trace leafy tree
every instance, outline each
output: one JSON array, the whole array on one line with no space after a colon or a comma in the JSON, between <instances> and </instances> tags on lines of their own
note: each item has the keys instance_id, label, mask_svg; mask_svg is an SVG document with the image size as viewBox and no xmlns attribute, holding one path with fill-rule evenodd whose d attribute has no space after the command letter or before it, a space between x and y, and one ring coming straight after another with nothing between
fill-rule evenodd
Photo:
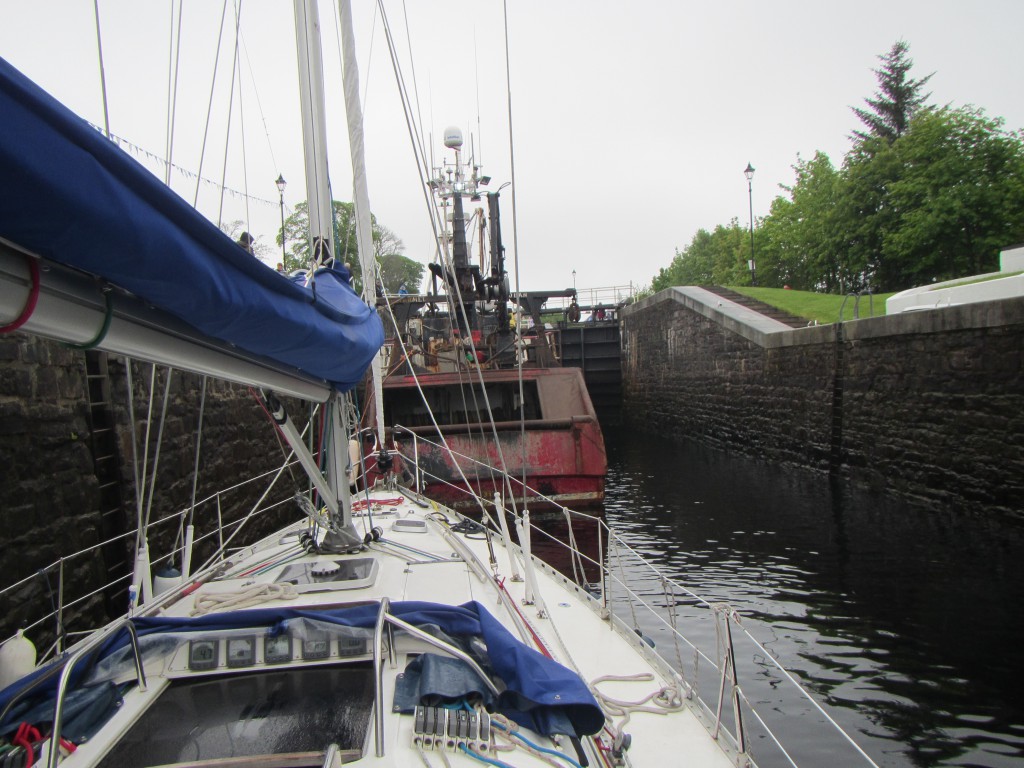
<instances>
[{"instance_id":1,"label":"leafy tree","mask_svg":"<svg viewBox=\"0 0 1024 768\"><path fill-rule=\"evenodd\" d=\"M361 286L362 276L358 250L354 204L335 200L332 204L334 219L333 255L339 262L349 265L354 277L357 290ZM416 262L401 255L404 245L394 232L382 225L371 214L371 227L375 259L382 265L386 260L391 266L388 271L398 276L399 282L414 275L416 285L422 277L423 267ZM303 201L296 206L292 214L285 220L283 231L288 251L285 256L285 271L309 267L311 259L311 250L309 240L309 219L307 202ZM283 233L279 230L276 242L280 247ZM390 290L390 283L386 280L385 284Z\"/></svg>"},{"instance_id":2,"label":"leafy tree","mask_svg":"<svg viewBox=\"0 0 1024 768\"><path fill-rule=\"evenodd\" d=\"M879 90L874 97L865 100L870 109L852 108L854 112L867 127L867 132L854 130L854 136L862 141L875 137L882 138L890 144L906 133L913 117L931 94L921 92L934 73L920 79L909 78L909 73L914 61L908 57L909 45L903 40L895 42L887 54L878 56L883 65L874 71L878 80Z\"/></svg>"},{"instance_id":3,"label":"leafy tree","mask_svg":"<svg viewBox=\"0 0 1024 768\"><path fill-rule=\"evenodd\" d=\"M999 249L1024 240L1024 132L1004 130L1003 123L972 107L925 107L921 89L928 79L910 80L906 43L899 42L884 58L885 66L878 71L881 88L878 98L867 102L876 111L855 110L871 131L860 133L838 171L823 152L795 164L796 182L772 203L769 215L760 220L756 234L758 283L837 293L867 289L884 292L995 270ZM693 239L653 281L655 290L674 284L749 284L747 232L734 220L726 227L698 231Z\"/></svg>"},{"instance_id":4,"label":"leafy tree","mask_svg":"<svg viewBox=\"0 0 1024 768\"><path fill-rule=\"evenodd\" d=\"M769 215L763 219L757 233L757 268L760 285L780 287L787 285L795 289L834 291L850 281L850 273L856 271L857 266L849 264L836 231L836 201L842 179L826 154L819 152L810 160L799 159L794 167L796 181L792 187L784 187L790 197L780 196L773 201Z\"/></svg>"},{"instance_id":5,"label":"leafy tree","mask_svg":"<svg viewBox=\"0 0 1024 768\"><path fill-rule=\"evenodd\" d=\"M711 250L712 234L701 228L694 236L690 244L682 251L676 250L675 257L669 267L661 269L652 282L652 290L656 291L676 285L704 285L713 283L713 256Z\"/></svg>"},{"instance_id":6,"label":"leafy tree","mask_svg":"<svg viewBox=\"0 0 1024 768\"><path fill-rule=\"evenodd\" d=\"M386 292L396 294L403 283L410 293L417 293L423 280L424 268L423 264L396 253L388 253L379 258L380 278Z\"/></svg>"},{"instance_id":7,"label":"leafy tree","mask_svg":"<svg viewBox=\"0 0 1024 768\"><path fill-rule=\"evenodd\" d=\"M694 236L690 244L682 251L678 251L671 265L666 269L661 270L652 282L652 290L656 291L674 285L712 284L735 285L750 284L751 278L747 262L749 255L749 243L747 231L734 218L727 227L720 225L712 232L701 229Z\"/></svg>"},{"instance_id":8,"label":"leafy tree","mask_svg":"<svg viewBox=\"0 0 1024 768\"><path fill-rule=\"evenodd\" d=\"M888 200L893 219L883 234L882 255L894 265L892 282L900 287L998 270L997 255L1001 248L1024 239L1024 143L1020 132L1004 132L1002 120L987 118L982 111L968 107L958 109L946 108L923 111L914 121L910 131L891 147L901 174L890 186Z\"/></svg>"}]
</instances>

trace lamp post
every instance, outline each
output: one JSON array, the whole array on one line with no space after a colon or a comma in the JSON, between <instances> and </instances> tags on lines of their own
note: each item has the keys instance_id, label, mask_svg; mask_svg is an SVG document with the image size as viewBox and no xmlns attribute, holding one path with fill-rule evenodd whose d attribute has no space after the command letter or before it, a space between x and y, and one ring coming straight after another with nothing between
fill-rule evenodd
<instances>
[{"instance_id":1,"label":"lamp post","mask_svg":"<svg viewBox=\"0 0 1024 768\"><path fill-rule=\"evenodd\" d=\"M575 294L576 288L576 272L575 268L572 272L573 282L573 290Z\"/></svg>"},{"instance_id":2,"label":"lamp post","mask_svg":"<svg viewBox=\"0 0 1024 768\"><path fill-rule=\"evenodd\" d=\"M284 211L283 194L287 184L281 173L275 182L279 193L281 219L282 259L281 267L283 271L285 268L285 225Z\"/></svg>"},{"instance_id":3,"label":"lamp post","mask_svg":"<svg viewBox=\"0 0 1024 768\"><path fill-rule=\"evenodd\" d=\"M752 285L756 285L756 277L754 253L754 238L753 225L752 202L752 180L755 170L749 162L745 170L744 174L748 182L748 192L750 216L750 245L751 243L750 253L749 268L751 273Z\"/></svg>"}]
</instances>

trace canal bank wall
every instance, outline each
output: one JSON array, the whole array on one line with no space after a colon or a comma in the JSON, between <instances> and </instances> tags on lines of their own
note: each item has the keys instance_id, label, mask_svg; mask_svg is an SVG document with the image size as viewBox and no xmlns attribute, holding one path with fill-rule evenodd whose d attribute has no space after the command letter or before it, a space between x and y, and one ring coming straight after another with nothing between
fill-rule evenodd
<instances>
[{"instance_id":1,"label":"canal bank wall","mask_svg":"<svg viewBox=\"0 0 1024 768\"><path fill-rule=\"evenodd\" d=\"M793 329L698 287L668 288L625 309L622 314L624 410L632 423L678 438L687 438L775 463L819 471L879 491L945 509L1024 517L1024 299L1020 298Z\"/></svg>"},{"instance_id":2,"label":"canal bank wall","mask_svg":"<svg viewBox=\"0 0 1024 768\"><path fill-rule=\"evenodd\" d=\"M128 382L123 358L67 348L55 342L16 333L0 338L0 565L5 585L24 580L12 591L0 595L0 641L31 622L63 592L66 602L77 602L64 618L68 632L124 612L136 541L125 533L135 528L137 501L133 455L145 477L138 479L145 493L143 513L156 522L149 541L154 558L163 557L180 545L181 522L190 508L198 449L199 463L195 499L201 501L251 475L278 469L284 457L274 428L248 388L175 370L167 382L167 370L135 362L131 372L135 419L130 417ZM209 536L219 514L227 522L245 517L271 480L235 488L195 507L196 549L193 562L197 568L215 549L217 539ZM245 526L249 536L266 535L297 516L294 504L284 502L277 512L250 520ZM27 631L39 649L47 647L55 638L56 626L50 622ZM69 558L73 553L106 541L98 556ZM274 493L286 501L295 486L288 478ZM295 403L289 411L301 430L306 416ZM196 443L202 409L202 441ZM121 579L112 589L102 589L112 579ZM149 390L157 393L151 410ZM131 447L133 424L137 447Z\"/></svg>"}]
</instances>

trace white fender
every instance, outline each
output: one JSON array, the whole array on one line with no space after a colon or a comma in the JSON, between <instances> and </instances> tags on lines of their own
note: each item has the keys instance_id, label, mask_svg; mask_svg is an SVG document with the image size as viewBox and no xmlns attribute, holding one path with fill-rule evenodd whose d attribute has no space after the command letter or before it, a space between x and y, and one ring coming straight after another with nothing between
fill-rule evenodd
<instances>
[{"instance_id":1,"label":"white fender","mask_svg":"<svg viewBox=\"0 0 1024 768\"><path fill-rule=\"evenodd\" d=\"M16 635L10 638L0 646L0 691L31 672L36 666L37 651L33 643L24 635L23 630L19 629Z\"/></svg>"}]
</instances>

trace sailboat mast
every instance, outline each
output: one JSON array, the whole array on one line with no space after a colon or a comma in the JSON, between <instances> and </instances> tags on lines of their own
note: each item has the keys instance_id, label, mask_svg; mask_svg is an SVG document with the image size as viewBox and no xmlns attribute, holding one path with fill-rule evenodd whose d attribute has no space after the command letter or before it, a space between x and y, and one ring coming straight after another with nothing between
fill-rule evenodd
<instances>
[{"instance_id":1,"label":"sailboat mast","mask_svg":"<svg viewBox=\"0 0 1024 768\"><path fill-rule=\"evenodd\" d=\"M333 218L326 150L325 100L319 15L316 0L294 0L300 90L300 105L302 120L311 244L314 267L324 264L333 254ZM352 527L350 490L340 462L348 460L348 451L342 448L349 432L344 397L336 391L328 402L333 444L327 467L327 491L331 499L324 499L329 509L340 512L334 531L330 531L322 546L331 546L340 551L358 543L359 538ZM293 449L301 453L300 444L292 444Z\"/></svg>"},{"instance_id":2,"label":"sailboat mast","mask_svg":"<svg viewBox=\"0 0 1024 768\"><path fill-rule=\"evenodd\" d=\"M321 247L325 245L333 256L333 214L326 153L326 137L325 102L319 16L316 3L305 0L295 0L294 7L299 76L300 110L302 124L309 225L309 241L314 261L323 263L328 257Z\"/></svg>"}]
</instances>

